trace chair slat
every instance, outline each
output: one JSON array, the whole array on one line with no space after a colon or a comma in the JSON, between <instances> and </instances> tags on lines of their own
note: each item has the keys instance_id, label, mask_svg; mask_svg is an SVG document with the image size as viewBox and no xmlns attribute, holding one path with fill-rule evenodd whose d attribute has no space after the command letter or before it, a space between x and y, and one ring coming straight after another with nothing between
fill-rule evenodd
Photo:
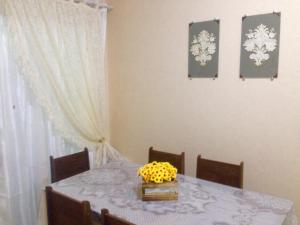
<instances>
[{"instance_id":1,"label":"chair slat","mask_svg":"<svg viewBox=\"0 0 300 225\"><path fill-rule=\"evenodd\" d=\"M53 158L53 156L50 156L51 176L51 183L56 182L61 180L75 175L86 171L90 169L88 150L89 149L85 148L84 151L77 153L57 158Z\"/></svg>"},{"instance_id":2,"label":"chair slat","mask_svg":"<svg viewBox=\"0 0 300 225\"><path fill-rule=\"evenodd\" d=\"M177 168L177 172L181 174L184 174L185 172L185 153L183 152L180 154L179 155L171 153L155 150L154 151L153 147L150 147L149 150L149 156L148 161L151 162L155 161L162 162L168 162Z\"/></svg>"},{"instance_id":3,"label":"chair slat","mask_svg":"<svg viewBox=\"0 0 300 225\"><path fill-rule=\"evenodd\" d=\"M238 165L222 162L201 158L200 154L197 159L197 166L196 177L202 179L211 181L239 188L243 188L243 169L244 163L242 162Z\"/></svg>"},{"instance_id":4,"label":"chair slat","mask_svg":"<svg viewBox=\"0 0 300 225\"><path fill-rule=\"evenodd\" d=\"M92 213L89 201L83 201L81 202L64 195L55 191L49 185L46 189L47 208L48 216L48 225L65 225L69 224L76 225L92 225L92 218L91 217ZM93 224L96 224L100 225L100 221L97 223L93 220Z\"/></svg>"},{"instance_id":5,"label":"chair slat","mask_svg":"<svg viewBox=\"0 0 300 225\"><path fill-rule=\"evenodd\" d=\"M102 209L101 212L101 224L104 225L136 225L126 220L111 214L110 214L108 209Z\"/></svg>"}]
</instances>

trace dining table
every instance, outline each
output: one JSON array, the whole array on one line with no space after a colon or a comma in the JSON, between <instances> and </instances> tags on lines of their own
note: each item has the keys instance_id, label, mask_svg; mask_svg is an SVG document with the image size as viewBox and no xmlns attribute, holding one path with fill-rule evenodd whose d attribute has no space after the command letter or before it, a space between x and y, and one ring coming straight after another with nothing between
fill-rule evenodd
<instances>
[{"instance_id":1,"label":"dining table","mask_svg":"<svg viewBox=\"0 0 300 225\"><path fill-rule=\"evenodd\" d=\"M138 176L137 170L141 165L126 161L115 161L68 178L52 184L53 189L68 196L80 201L86 200L90 202L92 210L99 213L103 208L107 208L111 213L127 220L137 225L297 225L297 219L294 210L293 202L289 200L267 194L232 187L180 174L177 175L178 187L178 200L164 201L142 201L140 188L141 184L141 177Z\"/></svg>"}]
</instances>

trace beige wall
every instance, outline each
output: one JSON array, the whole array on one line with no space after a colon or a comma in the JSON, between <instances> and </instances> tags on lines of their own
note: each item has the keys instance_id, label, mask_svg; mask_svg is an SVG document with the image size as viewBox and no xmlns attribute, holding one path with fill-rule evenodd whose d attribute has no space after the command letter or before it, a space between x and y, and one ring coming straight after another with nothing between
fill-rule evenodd
<instances>
[{"instance_id":1,"label":"beige wall","mask_svg":"<svg viewBox=\"0 0 300 225\"><path fill-rule=\"evenodd\" d=\"M265 192L291 199L295 202L300 216L300 61L300 0L225 0L113 0L109 2L115 7L109 14L109 68L111 111L111 140L113 145L133 161L143 163L147 161L148 147L152 145L166 151L175 152L186 151L186 174L195 175L196 157L200 153L205 157L234 163L245 162L244 184L246 189ZM255 79L243 81L239 79L239 67L241 19L244 14L250 15L270 12L274 10L282 12L281 27L279 78L273 82L268 79ZM212 20L215 16L221 20L219 78L215 80L209 79L195 79L191 80L187 79L188 51L188 24L192 21Z\"/></svg>"}]
</instances>

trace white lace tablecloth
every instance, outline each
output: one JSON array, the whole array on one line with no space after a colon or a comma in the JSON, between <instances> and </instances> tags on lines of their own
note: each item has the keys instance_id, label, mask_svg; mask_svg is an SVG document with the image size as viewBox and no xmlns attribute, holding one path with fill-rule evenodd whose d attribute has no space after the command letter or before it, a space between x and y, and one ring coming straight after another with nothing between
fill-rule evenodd
<instances>
[{"instance_id":1,"label":"white lace tablecloth","mask_svg":"<svg viewBox=\"0 0 300 225\"><path fill-rule=\"evenodd\" d=\"M139 195L140 192L139 187L140 179L137 175L137 171L138 165L126 162L114 162L95 170L91 170L53 184L52 185L55 190L79 200L88 200L91 204L93 210L99 212L103 208L108 208L111 213L124 218L138 225L297 225L297 220L294 214L292 201L264 194L234 188L182 175L178 175L179 189L179 199L175 201L147 202L141 201Z\"/></svg>"}]
</instances>

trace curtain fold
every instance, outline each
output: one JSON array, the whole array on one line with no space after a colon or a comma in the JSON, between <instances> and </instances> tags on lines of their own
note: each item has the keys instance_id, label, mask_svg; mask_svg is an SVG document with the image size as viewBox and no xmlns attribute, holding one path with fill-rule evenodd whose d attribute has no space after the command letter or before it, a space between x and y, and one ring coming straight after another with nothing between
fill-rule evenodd
<instances>
[{"instance_id":1,"label":"curtain fold","mask_svg":"<svg viewBox=\"0 0 300 225\"><path fill-rule=\"evenodd\" d=\"M86 146L96 150L95 158L97 164L104 163L108 160L121 159L121 155L106 142L107 136L107 104L105 72L104 66L105 58L106 25L107 9L103 8L95 10L83 4L76 4L63 0L5 0L7 29L10 42L9 43L19 67L32 90L39 104L43 107L54 126L64 138L82 148Z\"/></svg>"}]
</instances>

